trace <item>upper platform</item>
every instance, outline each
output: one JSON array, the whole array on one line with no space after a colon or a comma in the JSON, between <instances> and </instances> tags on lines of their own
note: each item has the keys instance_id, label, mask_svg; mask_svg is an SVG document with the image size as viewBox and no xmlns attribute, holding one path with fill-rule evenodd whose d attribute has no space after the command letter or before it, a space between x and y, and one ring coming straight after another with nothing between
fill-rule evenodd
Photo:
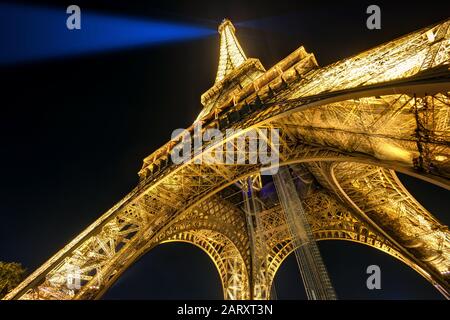
<instances>
[{"instance_id":1,"label":"upper platform","mask_svg":"<svg viewBox=\"0 0 450 320\"><path fill-rule=\"evenodd\" d=\"M317 67L316 60L312 54L307 54L302 46L268 71L266 71L259 59L251 58L247 57L238 40L235 34L236 30L231 21L225 18L218 28L220 36L220 53L218 69L214 85L201 96L201 102L204 107L198 116L196 120L200 120L212 112L220 110L221 106L228 105L230 100L234 100L244 92L248 93L257 91L262 82L260 81L256 85L255 80L262 80L266 84L302 60L306 58L310 61L308 71L312 68Z\"/></svg>"}]
</instances>

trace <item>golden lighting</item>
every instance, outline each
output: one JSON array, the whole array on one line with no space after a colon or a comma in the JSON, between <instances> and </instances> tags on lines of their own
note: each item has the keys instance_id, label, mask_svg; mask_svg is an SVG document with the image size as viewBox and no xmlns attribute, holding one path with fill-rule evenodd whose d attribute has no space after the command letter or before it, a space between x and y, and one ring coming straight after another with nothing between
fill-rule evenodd
<instances>
[{"instance_id":1,"label":"golden lighting","mask_svg":"<svg viewBox=\"0 0 450 320\"><path fill-rule=\"evenodd\" d=\"M411 162L413 157L411 152L393 144L387 143L381 143L376 146L377 156L383 159L388 160L395 160L405 162Z\"/></svg>"},{"instance_id":2,"label":"golden lighting","mask_svg":"<svg viewBox=\"0 0 450 320\"><path fill-rule=\"evenodd\" d=\"M209 129L239 131L210 149L201 148L186 162L174 164L171 154L183 134L170 141L145 158L137 186L8 294L4 299L99 299L133 263L152 248L165 242L187 242L204 250L218 270L225 299L270 299L273 280L282 262L292 252L314 255L319 251L310 244L308 251L298 250L306 242L297 240L303 231L310 232L313 240L345 240L370 246L404 262L432 283L445 297L450 298L448 278L450 261L450 234L448 229L419 204L400 182L394 170L402 169L445 186L450 186L447 145L441 147L441 141L448 143L448 112L450 105L448 97L440 93L419 97L410 93L425 87L436 93L448 88L448 82L435 81L449 75L450 57L445 49L450 37L450 20L423 29L325 67L319 67L313 54L300 47L268 70L256 58L247 58L235 35L235 30L230 20L224 20L220 27L220 58L215 84L201 95L202 111L185 133L199 136ZM260 197L265 191L259 165L232 165L197 163L205 154L228 150L228 142L235 150L234 138L249 132L268 128L280 129L280 160L291 167L274 178L279 203ZM308 257L306 279L310 287L321 268L311 268L323 264ZM442 132L437 141L421 141L417 133L422 133L420 123L431 133ZM291 174L303 181L305 186L301 202ZM73 271L80 280L80 288L68 289L66 280L74 277ZM294 213L305 215L301 226L295 225ZM420 72L420 80L411 76ZM197 123L204 129L196 132ZM174 74L174 80L184 74Z\"/></svg>"},{"instance_id":3,"label":"golden lighting","mask_svg":"<svg viewBox=\"0 0 450 320\"><path fill-rule=\"evenodd\" d=\"M444 155L436 155L435 158L435 160L443 162L441 161L444 161L448 159L448 157Z\"/></svg>"}]
</instances>

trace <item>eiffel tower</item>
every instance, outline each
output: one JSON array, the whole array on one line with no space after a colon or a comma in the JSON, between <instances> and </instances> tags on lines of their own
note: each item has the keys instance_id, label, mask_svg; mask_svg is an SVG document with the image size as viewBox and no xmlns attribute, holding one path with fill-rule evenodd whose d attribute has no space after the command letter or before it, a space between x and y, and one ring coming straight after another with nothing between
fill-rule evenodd
<instances>
[{"instance_id":1,"label":"eiffel tower","mask_svg":"<svg viewBox=\"0 0 450 320\"><path fill-rule=\"evenodd\" d=\"M291 228L298 216L285 214L294 203L301 207L313 240L348 240L378 249L408 265L449 299L450 231L411 196L396 176L398 171L450 190L450 20L433 25L324 67L319 67L314 55L301 46L267 71L256 58L247 58L235 35L235 28L228 19L219 26L220 42L219 65L214 85L201 96L202 109L195 122L186 132L193 133L195 124L202 124L202 131L212 127L222 132L231 128L245 132L277 129L279 133L278 150L268 137L266 142L278 152L280 167L275 179L261 175L263 164L238 164L200 163L194 160L205 152L217 150L232 140L206 142L193 159L175 165L170 155L181 138L176 137L144 159L139 175L140 181L134 189L34 272L4 298L9 299L99 299L132 264L157 245L168 242L188 242L204 250L213 261L220 275L224 299L270 299L273 280L278 269L288 255L303 246ZM79 285L72 285L75 277Z\"/></svg>"}]
</instances>

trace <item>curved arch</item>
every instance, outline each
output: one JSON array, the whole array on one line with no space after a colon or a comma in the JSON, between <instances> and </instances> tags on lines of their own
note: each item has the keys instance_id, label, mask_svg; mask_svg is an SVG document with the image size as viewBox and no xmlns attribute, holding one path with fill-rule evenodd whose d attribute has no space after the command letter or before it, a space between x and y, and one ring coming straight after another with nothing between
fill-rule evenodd
<instances>
[{"instance_id":1,"label":"curved arch","mask_svg":"<svg viewBox=\"0 0 450 320\"><path fill-rule=\"evenodd\" d=\"M417 270L443 294L448 297L448 285L443 275L447 271L450 252L449 244L446 240L449 236L448 229L442 225L424 208L411 196L396 176L394 171L362 164L348 163L337 163L331 166L330 176L334 187L344 198L348 204L375 227L378 231L395 244L409 260L416 265Z\"/></svg>"},{"instance_id":2,"label":"curved arch","mask_svg":"<svg viewBox=\"0 0 450 320\"><path fill-rule=\"evenodd\" d=\"M100 299L104 293L108 290L127 269L142 257L158 245L168 242L183 242L192 244L203 250L210 258L214 264L219 274L221 280L225 299L248 299L249 295L249 281L245 262L237 248L230 239L219 232L206 229L201 230L195 229L191 230L184 230L180 232L174 232L167 237L143 247L134 254L132 258L128 259L122 267L117 269L117 271L104 285L92 298L96 299ZM221 238L225 242L221 247L214 243L214 236L209 239L200 236L202 231L212 234ZM220 249L228 253L223 260L223 254L218 254Z\"/></svg>"},{"instance_id":3,"label":"curved arch","mask_svg":"<svg viewBox=\"0 0 450 320\"><path fill-rule=\"evenodd\" d=\"M100 298L127 268L154 247L166 241L185 241L201 247L210 257L219 271L224 289L224 298L229 299L248 299L248 258L245 254L249 247L244 217L238 209L219 197L212 196L208 201L199 204L189 211L179 215L159 230L156 237L149 239L135 250L132 256L127 259L125 264L115 267L116 271L113 277L104 282L103 288L95 294L96 299Z\"/></svg>"},{"instance_id":4,"label":"curved arch","mask_svg":"<svg viewBox=\"0 0 450 320\"><path fill-rule=\"evenodd\" d=\"M375 230L363 220L359 219L356 215L339 201L332 197L328 191L324 190L316 190L304 198L303 204L310 225L314 235L317 240L329 240L333 239L353 241L373 247L397 258L406 263L410 263L397 248L396 246ZM269 246L268 251L268 263L267 268L270 281L274 278L275 274L282 262L290 252L294 249L291 235L280 206L278 205L271 209L262 212L260 216L263 225L269 225L273 231L267 230L268 237L266 241Z\"/></svg>"},{"instance_id":5,"label":"curved arch","mask_svg":"<svg viewBox=\"0 0 450 320\"><path fill-rule=\"evenodd\" d=\"M395 250L389 251L382 250L365 242L359 241L353 239L347 238L331 238L333 237L325 238L320 238L316 238L317 241L327 241L331 240L340 241L347 241L367 246L371 248L382 252L392 257L406 265L426 280L432 285L433 284L426 275L423 270L414 263L409 260L404 258L401 253ZM299 247L292 246L293 241L288 241L284 248L284 253L279 263L271 274L270 283L271 287L273 285L276 275L284 261Z\"/></svg>"},{"instance_id":6,"label":"curved arch","mask_svg":"<svg viewBox=\"0 0 450 320\"><path fill-rule=\"evenodd\" d=\"M357 240L357 235L355 232L353 237L348 236L348 231L342 232L342 230L329 230L325 231L317 231L313 233L317 241L330 240L338 240L354 242L368 246L383 252L399 260L408 265L414 269L414 267L409 263L405 259L400 252L396 250L392 247L387 245L383 245L383 248L361 240ZM278 249L277 255L271 258L275 263L271 264L271 272L274 272L273 276L274 276L279 267L289 254L299 247L294 247L291 239L285 239L284 246L280 249Z\"/></svg>"},{"instance_id":7,"label":"curved arch","mask_svg":"<svg viewBox=\"0 0 450 320\"><path fill-rule=\"evenodd\" d=\"M192 244L203 250L210 258L213 262L220 276L223 290L224 299L236 300L249 299L249 282L246 265L236 246L227 238L218 232L214 232L215 236L202 237L201 235L202 231L211 232L211 230L193 230L196 232L191 232L187 231L179 233L159 243L161 244L169 242L183 242ZM212 239L219 236L226 240L226 244L219 246L213 244L214 240Z\"/></svg>"},{"instance_id":8,"label":"curved arch","mask_svg":"<svg viewBox=\"0 0 450 320\"><path fill-rule=\"evenodd\" d=\"M137 259L128 267L108 289L103 291L102 295L95 298L102 300L155 299L159 300L174 299L223 299L222 282L218 271L214 263L203 249L192 243L185 241L174 241L174 243L164 243L157 245Z\"/></svg>"}]
</instances>

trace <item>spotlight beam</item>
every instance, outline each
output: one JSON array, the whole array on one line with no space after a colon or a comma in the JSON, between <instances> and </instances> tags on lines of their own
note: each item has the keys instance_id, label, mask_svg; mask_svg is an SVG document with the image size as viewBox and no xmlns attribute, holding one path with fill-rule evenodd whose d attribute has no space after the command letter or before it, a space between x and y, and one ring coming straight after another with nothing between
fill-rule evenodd
<instances>
[{"instance_id":1,"label":"spotlight beam","mask_svg":"<svg viewBox=\"0 0 450 320\"><path fill-rule=\"evenodd\" d=\"M47 59L71 57L108 51L144 46L150 46L195 39L215 34L215 29L183 23L177 23L166 21L126 17L93 12L81 9L81 30L69 30L66 26L66 21L69 16L66 12L66 8L50 8L0 3L0 65L8 65Z\"/></svg>"}]
</instances>

